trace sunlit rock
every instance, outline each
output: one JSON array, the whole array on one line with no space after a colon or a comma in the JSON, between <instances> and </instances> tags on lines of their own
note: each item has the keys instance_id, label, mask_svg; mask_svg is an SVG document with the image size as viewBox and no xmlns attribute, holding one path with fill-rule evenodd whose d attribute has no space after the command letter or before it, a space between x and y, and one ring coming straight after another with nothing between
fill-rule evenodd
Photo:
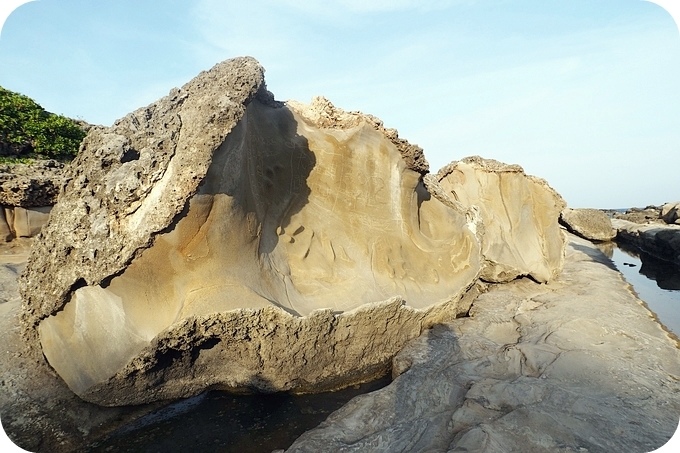
<instances>
[{"instance_id":1,"label":"sunlit rock","mask_svg":"<svg viewBox=\"0 0 680 453\"><path fill-rule=\"evenodd\" d=\"M482 240L485 263L481 278L493 282L509 281L520 276L529 276L540 282L546 282L554 278L560 271L564 261L565 237L558 224L559 214L565 206L563 199L542 179L525 174L521 167L475 156L451 163L438 172L437 179L448 196L466 207L478 209L484 229Z\"/></svg>"},{"instance_id":2,"label":"sunlit rock","mask_svg":"<svg viewBox=\"0 0 680 453\"><path fill-rule=\"evenodd\" d=\"M603 242L613 240L616 235L616 230L613 229L610 218L602 211L597 209L588 209L584 208L580 209L565 208L560 215L560 223L564 225L571 232L589 240Z\"/></svg>"},{"instance_id":3,"label":"sunlit rock","mask_svg":"<svg viewBox=\"0 0 680 453\"><path fill-rule=\"evenodd\" d=\"M68 181L37 244L21 281L27 337L39 343L47 359L73 391L89 401L107 405L133 404L192 395L206 389L315 391L345 386L384 372L400 346L432 324L464 314L469 308L482 263L476 214L433 188L437 182L422 179L428 167L421 151L368 115L344 112L320 97L310 105L277 103L264 87L263 70L254 59L242 58L221 63L149 107L135 111L107 129L91 130L69 172Z\"/></svg>"}]
</instances>

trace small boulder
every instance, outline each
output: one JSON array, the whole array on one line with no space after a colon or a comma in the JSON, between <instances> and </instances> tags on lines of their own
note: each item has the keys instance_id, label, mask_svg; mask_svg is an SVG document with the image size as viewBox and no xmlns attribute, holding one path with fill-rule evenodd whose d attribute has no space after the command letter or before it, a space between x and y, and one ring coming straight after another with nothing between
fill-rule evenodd
<instances>
[{"instance_id":1,"label":"small boulder","mask_svg":"<svg viewBox=\"0 0 680 453\"><path fill-rule=\"evenodd\" d=\"M616 235L616 230L613 229L611 221L603 211L596 209L577 209L565 208L560 215L560 223L566 227L571 232L586 239L593 241L602 242L611 241Z\"/></svg>"}]
</instances>

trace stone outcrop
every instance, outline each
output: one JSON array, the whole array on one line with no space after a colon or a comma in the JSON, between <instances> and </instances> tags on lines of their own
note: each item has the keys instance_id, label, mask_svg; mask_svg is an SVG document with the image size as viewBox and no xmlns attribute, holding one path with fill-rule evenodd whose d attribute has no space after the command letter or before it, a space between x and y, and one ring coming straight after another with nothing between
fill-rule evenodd
<instances>
[{"instance_id":1,"label":"stone outcrop","mask_svg":"<svg viewBox=\"0 0 680 453\"><path fill-rule=\"evenodd\" d=\"M680 349L656 321L617 271L609 268L609 261L589 242L573 237L562 277L546 286L523 280L495 286L476 300L469 317L435 327L407 345L393 360L394 381L388 387L355 398L314 429L304 434L287 450L291 453L326 451L359 452L451 452L652 451L664 445L678 427L680 364Z\"/></svg>"},{"instance_id":2,"label":"stone outcrop","mask_svg":"<svg viewBox=\"0 0 680 453\"><path fill-rule=\"evenodd\" d=\"M464 207L478 210L484 230L482 237L482 248L485 259L482 278L491 282L506 282L521 276L529 276L539 282L549 281L559 273L564 259L565 239L558 223L559 214L565 208L565 202L544 180L525 174L520 166L501 163L497 161L474 156L450 164L439 171L436 178L446 194Z\"/></svg>"},{"instance_id":3,"label":"stone outcrop","mask_svg":"<svg viewBox=\"0 0 680 453\"><path fill-rule=\"evenodd\" d=\"M661 210L660 217L663 221L669 224L680 224L680 202L671 202L663 205Z\"/></svg>"},{"instance_id":4,"label":"stone outcrop","mask_svg":"<svg viewBox=\"0 0 680 453\"><path fill-rule=\"evenodd\" d=\"M50 211L55 202L63 181L64 164L53 160L37 161L28 164L21 163L0 165L0 239L8 241L18 237L34 237L48 220Z\"/></svg>"},{"instance_id":5,"label":"stone outcrop","mask_svg":"<svg viewBox=\"0 0 680 453\"><path fill-rule=\"evenodd\" d=\"M672 262L676 264L680 264L680 225L668 225L664 223L657 222L644 224L640 224L620 219L612 219L612 225L617 231L617 240L634 246L647 253L659 259Z\"/></svg>"},{"instance_id":6,"label":"stone outcrop","mask_svg":"<svg viewBox=\"0 0 680 453\"><path fill-rule=\"evenodd\" d=\"M571 232L586 239L593 241L604 242L613 240L616 236L616 231L612 226L610 218L602 211L597 209L577 209L565 208L560 215L560 222Z\"/></svg>"},{"instance_id":7,"label":"stone outcrop","mask_svg":"<svg viewBox=\"0 0 680 453\"><path fill-rule=\"evenodd\" d=\"M661 222L660 215L661 217L661 208L651 205L644 208L632 208L623 213L619 212L615 212L613 215L614 219L626 220L635 223L644 223Z\"/></svg>"},{"instance_id":8,"label":"stone outcrop","mask_svg":"<svg viewBox=\"0 0 680 453\"><path fill-rule=\"evenodd\" d=\"M90 131L69 171L66 184L37 243L20 282L27 340L38 342L50 364L80 397L104 405L134 404L195 394L206 388L272 391L313 391L340 387L383 373L400 347L428 326L467 313L483 263L476 214L433 188L437 182L422 179L428 167L420 149L408 143L373 117L337 109L320 97L309 106L277 103L265 88L262 68L250 57L223 62L150 106L131 113L109 128Z\"/></svg>"}]
</instances>

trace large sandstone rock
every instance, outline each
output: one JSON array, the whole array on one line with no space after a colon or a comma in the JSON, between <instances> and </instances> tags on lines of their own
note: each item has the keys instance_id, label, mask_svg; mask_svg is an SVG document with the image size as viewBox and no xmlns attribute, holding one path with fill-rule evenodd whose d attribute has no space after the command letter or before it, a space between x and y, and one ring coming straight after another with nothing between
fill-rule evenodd
<instances>
[{"instance_id":1,"label":"large sandstone rock","mask_svg":"<svg viewBox=\"0 0 680 453\"><path fill-rule=\"evenodd\" d=\"M559 274L564 260L565 240L558 223L560 212L565 208L565 202L544 180L525 174L521 166L504 164L494 160L474 156L450 164L439 171L436 178L448 196L466 207L479 210L483 227L482 244L485 261L482 278L491 282L506 282L521 276L529 276L540 282L547 282Z\"/></svg>"},{"instance_id":2,"label":"large sandstone rock","mask_svg":"<svg viewBox=\"0 0 680 453\"><path fill-rule=\"evenodd\" d=\"M577 209L565 208L560 215L560 221L571 232L589 240L603 242L612 240L616 235L616 230L613 229L610 218L602 211L597 209Z\"/></svg>"},{"instance_id":3,"label":"large sandstone rock","mask_svg":"<svg viewBox=\"0 0 680 453\"><path fill-rule=\"evenodd\" d=\"M37 243L20 283L28 340L39 342L47 360L73 390L84 399L106 405L130 404L193 395L207 388L310 391L340 387L383 373L400 347L430 325L464 314L470 305L482 263L476 214L436 189L436 182L421 178L428 166L421 152L371 116L344 112L320 97L310 106L277 103L264 87L263 70L254 59L240 58L221 63L152 105L129 114L109 128L92 130L84 141L79 155L69 168L68 181Z\"/></svg>"},{"instance_id":4,"label":"large sandstone rock","mask_svg":"<svg viewBox=\"0 0 680 453\"><path fill-rule=\"evenodd\" d=\"M664 223L658 223L640 224L620 219L612 219L612 225L617 231L617 241L621 241L628 244L631 244L643 251L659 259L672 262L676 264L680 264L680 225L668 225Z\"/></svg>"},{"instance_id":5,"label":"large sandstone rock","mask_svg":"<svg viewBox=\"0 0 680 453\"><path fill-rule=\"evenodd\" d=\"M587 241L573 237L562 277L548 285L538 285L526 279L495 286L476 300L469 317L435 327L411 342L394 358L394 381L385 388L355 398L314 429L300 436L287 451L293 453L326 451L343 452L529 452L568 451L611 452L615 451L648 452L663 446L677 429L680 410L680 350L618 273L609 267L609 260Z\"/></svg>"}]
</instances>

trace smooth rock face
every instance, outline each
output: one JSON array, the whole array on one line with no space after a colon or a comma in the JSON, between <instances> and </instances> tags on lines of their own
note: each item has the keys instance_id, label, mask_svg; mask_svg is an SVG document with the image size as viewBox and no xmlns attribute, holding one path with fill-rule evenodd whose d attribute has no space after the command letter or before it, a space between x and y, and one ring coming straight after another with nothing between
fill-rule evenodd
<instances>
[{"instance_id":1,"label":"smooth rock face","mask_svg":"<svg viewBox=\"0 0 680 453\"><path fill-rule=\"evenodd\" d=\"M602 211L597 209L577 209L565 208L560 215L560 222L568 228L571 232L589 240L603 242L612 240L616 235L616 230L613 229L610 218Z\"/></svg>"},{"instance_id":2,"label":"smooth rock face","mask_svg":"<svg viewBox=\"0 0 680 453\"><path fill-rule=\"evenodd\" d=\"M669 225L662 223L639 224L624 220L618 219L612 219L612 225L617 231L617 240L631 244L649 254L660 259L678 264L680 264L680 225Z\"/></svg>"},{"instance_id":3,"label":"smooth rock face","mask_svg":"<svg viewBox=\"0 0 680 453\"><path fill-rule=\"evenodd\" d=\"M667 203L662 206L661 213L661 219L665 222L669 224L680 224L680 202L673 202L671 203Z\"/></svg>"},{"instance_id":4,"label":"smooth rock face","mask_svg":"<svg viewBox=\"0 0 680 453\"><path fill-rule=\"evenodd\" d=\"M559 274L564 260L565 238L558 224L559 213L566 207L564 201L544 180L525 174L521 167L475 156L451 163L439 171L436 178L448 196L465 207L478 209L483 227L482 244L485 261L482 278L491 282L506 282L521 276L529 276L540 282L547 282Z\"/></svg>"},{"instance_id":5,"label":"smooth rock face","mask_svg":"<svg viewBox=\"0 0 680 453\"><path fill-rule=\"evenodd\" d=\"M263 87L262 70L254 60L245 58L222 63L155 104L126 116L111 128L91 132L86 139L66 186L21 280L29 334L36 325L44 355L72 390L87 400L106 405L136 404L155 400L189 396L210 387L272 391L284 390L307 391L337 388L382 373L401 346L431 324L466 313L483 263L474 217L464 207L441 194L431 195L420 175L428 169L421 150L405 142L373 117L340 111L319 97L311 106L276 103Z\"/></svg>"},{"instance_id":6,"label":"smooth rock face","mask_svg":"<svg viewBox=\"0 0 680 453\"><path fill-rule=\"evenodd\" d=\"M663 446L676 430L680 409L680 349L632 292L608 259L587 241L573 237L562 277L544 286L525 279L493 287L474 302L470 317L437 326L408 344L393 360L394 382L382 389L353 399L316 428L302 435L287 451L291 453L324 451L345 452L514 452L579 451L601 452L620 451L647 452Z\"/></svg>"}]
</instances>

